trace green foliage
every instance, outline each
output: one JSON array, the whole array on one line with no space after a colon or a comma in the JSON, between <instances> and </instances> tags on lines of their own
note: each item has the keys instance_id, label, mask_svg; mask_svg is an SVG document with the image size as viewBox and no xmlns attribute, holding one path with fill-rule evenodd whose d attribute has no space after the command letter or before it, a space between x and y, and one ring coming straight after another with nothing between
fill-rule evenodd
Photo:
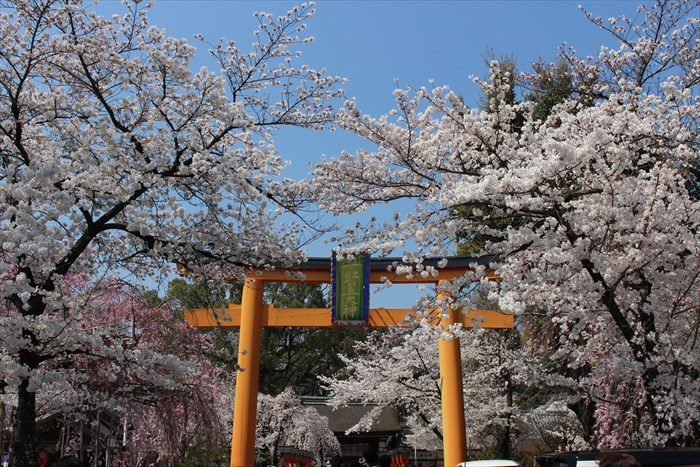
<instances>
[{"instance_id":1,"label":"green foliage","mask_svg":"<svg viewBox=\"0 0 700 467\"><path fill-rule=\"evenodd\" d=\"M242 292L242 287L241 283L235 283L223 285L216 285L205 282L196 282L192 283L180 278L170 281L166 295L166 299L172 299L177 300L183 309L203 307L218 307L230 303L240 303L240 299Z\"/></svg>"},{"instance_id":2,"label":"green foliage","mask_svg":"<svg viewBox=\"0 0 700 467\"><path fill-rule=\"evenodd\" d=\"M142 295L142 296L146 303L149 308L154 308L162 304L163 300L159 296L157 290L146 290Z\"/></svg>"},{"instance_id":3,"label":"green foliage","mask_svg":"<svg viewBox=\"0 0 700 467\"><path fill-rule=\"evenodd\" d=\"M230 447L227 445L213 448L205 446L195 446L189 449L185 458L175 463L175 467L198 467L205 466L217 467L219 466L224 467L229 465Z\"/></svg>"},{"instance_id":4,"label":"green foliage","mask_svg":"<svg viewBox=\"0 0 700 467\"><path fill-rule=\"evenodd\" d=\"M526 99L534 103L534 117L542 122L547 119L555 106L574 96L574 89L573 78L567 64L563 62L551 63L540 62L532 63L533 72L528 77L527 82L523 85L530 89L526 94Z\"/></svg>"},{"instance_id":5,"label":"green foliage","mask_svg":"<svg viewBox=\"0 0 700 467\"><path fill-rule=\"evenodd\" d=\"M331 376L344 366L338 355L353 356L355 352L353 344L367 335L368 330L353 328L316 329L304 328L264 328L261 343L260 391L266 394L277 395L289 386L299 395L320 395L322 391L318 380L318 376ZM242 283L215 285L202 282L191 282L178 277L170 282L164 298L159 297L156 291L146 291L143 296L151 305L158 305L170 299L174 303L175 319L183 319L184 309L206 307L219 308L230 303L240 303L242 292ZM278 308L324 308L329 306L323 289L320 285L271 283L265 287L265 302L273 304ZM213 363L226 368L231 372L235 372L236 336L238 331L234 328L216 328L211 330L202 330L209 334L214 344L215 351L207 356Z\"/></svg>"},{"instance_id":6,"label":"green foliage","mask_svg":"<svg viewBox=\"0 0 700 467\"><path fill-rule=\"evenodd\" d=\"M509 82L509 89L504 98L504 102L509 105L515 104L517 100L516 95L517 88L516 86L517 64L515 57L510 54L502 55L498 56L493 49L487 48L482 56L487 67L490 67L492 62L497 62L500 75ZM483 94L480 100L480 108L493 113L499 109L493 105L497 105L497 101L496 96L491 94Z\"/></svg>"},{"instance_id":7,"label":"green foliage","mask_svg":"<svg viewBox=\"0 0 700 467\"><path fill-rule=\"evenodd\" d=\"M508 226L513 225L516 219L509 216L504 216L496 217L492 208L480 206L464 205L454 210L453 215L457 217L477 220L483 224L484 228L482 233L458 235L458 239L457 255L469 255L478 254L488 242L502 241L494 232L503 232L503 237Z\"/></svg>"},{"instance_id":8,"label":"green foliage","mask_svg":"<svg viewBox=\"0 0 700 467\"><path fill-rule=\"evenodd\" d=\"M498 75L507 81L509 87L503 102L510 105L518 102L518 94L534 104L533 112L536 119L543 121L547 119L556 105L573 98L578 98L580 104L586 106L594 104L592 99L585 95L576 93L573 76L567 64L561 61L556 63L534 62L530 73L519 74L515 58L511 55L498 56L493 49L487 49L483 56L488 67L493 61L497 62ZM463 205L453 211L455 217L472 219L483 224L483 233L458 236L457 254L464 255L478 254L488 242L501 241L508 227L517 224L517 218L505 215L495 217L492 209L485 206ZM493 107L500 100L486 92L480 99L480 107L490 112L498 111ZM512 125L511 131L519 133L524 121L524 116L518 116Z\"/></svg>"},{"instance_id":9,"label":"green foliage","mask_svg":"<svg viewBox=\"0 0 700 467\"><path fill-rule=\"evenodd\" d=\"M341 369L343 364L339 357L340 354L352 356L354 352L353 344L367 335L368 331L364 329L343 328L323 329L297 328L268 328L263 331L260 376L261 392L274 395L278 394L288 387L292 387L298 395L320 395L322 391L318 380L318 376L331 376ZM298 308L302 307L319 308L329 307L322 288L317 285L295 284L269 284L266 289L266 301L280 308Z\"/></svg>"},{"instance_id":10,"label":"green foliage","mask_svg":"<svg viewBox=\"0 0 700 467\"><path fill-rule=\"evenodd\" d=\"M153 307L169 301L174 313L174 319L184 320L184 310L190 308L219 308L230 303L240 303L242 291L242 283L231 283L223 285L204 282L191 282L182 278L176 278L169 282L165 297L161 298L156 291L151 290L144 293L144 297ZM214 351L207 356L209 360L231 372L235 371L235 346L237 330L232 328L217 328L201 331L208 333L214 345Z\"/></svg>"}]
</instances>

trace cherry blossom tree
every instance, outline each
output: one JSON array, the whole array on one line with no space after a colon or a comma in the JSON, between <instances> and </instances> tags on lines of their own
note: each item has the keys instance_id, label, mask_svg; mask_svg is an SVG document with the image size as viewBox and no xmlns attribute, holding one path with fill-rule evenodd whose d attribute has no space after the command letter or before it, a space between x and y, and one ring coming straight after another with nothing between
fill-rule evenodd
<instances>
[{"instance_id":1,"label":"cherry blossom tree","mask_svg":"<svg viewBox=\"0 0 700 467\"><path fill-rule=\"evenodd\" d=\"M346 368L333 378L321 378L331 395L331 405L338 406L359 401L373 407L350 431L363 431L370 429L384 407L392 407L404 416L411 432L407 439L407 443L422 449L440 449L442 444L441 391L436 340L440 337L442 330L424 323L412 329L373 333L369 339L356 342L359 358L344 358ZM513 444L531 421L530 414L535 407L527 407L528 400L537 389L531 380L532 364L522 350L517 331L469 330L456 331L461 345L465 417L470 446L494 448L500 457L513 457ZM528 433L535 431L535 426Z\"/></svg>"},{"instance_id":2,"label":"cherry blossom tree","mask_svg":"<svg viewBox=\"0 0 700 467\"><path fill-rule=\"evenodd\" d=\"M699 346L700 206L697 190L699 104L697 90L700 50L697 18L691 15L692 2L658 1L653 8L642 8L637 25L611 18L611 30L624 37L618 49L601 49L599 59L572 61L576 76L589 77L598 84L593 101L583 105L576 98L555 106L546 121L534 120L532 103L507 102L512 78L493 65L491 81L476 80L490 100L488 109L472 109L446 87L395 90L396 109L378 119L361 113L356 100L347 101L339 117L341 126L375 143L375 151L361 150L321 162L314 171L318 202L333 213L358 212L376 203L408 198L414 202L414 212L382 224L374 222L348 233L343 245L386 253L414 241L418 249L406 257L448 254L458 239L487 238L481 253L495 255L492 266L502 280L489 284L481 267L465 280L482 280L502 308L521 314L542 314L561 334L555 356L571 368L585 369L574 384L594 397L605 396L592 382L606 376L630 382L642 410L636 432L645 445L695 443L700 437L700 350Z\"/></svg>"},{"instance_id":3,"label":"cherry blossom tree","mask_svg":"<svg viewBox=\"0 0 700 467\"><path fill-rule=\"evenodd\" d=\"M232 416L233 393L234 385L233 380L220 370L202 361L197 376L183 382L182 390L165 394L156 403L147 405L136 403L131 404L128 422L132 428L127 440L126 448L131 464L140 465L150 456L156 455L156 462L174 462L207 463L221 456L227 457L229 453Z\"/></svg>"},{"instance_id":4,"label":"cherry blossom tree","mask_svg":"<svg viewBox=\"0 0 700 467\"><path fill-rule=\"evenodd\" d=\"M329 394L331 406L340 406L359 401L373 407L350 431L369 430L384 407L392 407L405 415L412 432L410 442L421 448L436 448L442 439L441 427L439 373L437 362L436 330L424 325L410 332L374 332L366 339L355 343L357 358L342 357L346 367L334 377L320 377Z\"/></svg>"},{"instance_id":5,"label":"cherry blossom tree","mask_svg":"<svg viewBox=\"0 0 700 467\"><path fill-rule=\"evenodd\" d=\"M87 447L93 449L94 444L80 443L81 438L95 438L98 420L127 419L131 429L127 445L135 464L147 453L155 453L166 460L181 459L205 437L208 446L226 445L228 440L221 441L230 425L230 404L232 383L222 370L209 363L208 356L214 349L210 338L176 318L172 304L166 303L156 307L148 306L142 295L115 279L107 280L99 287L84 279L70 277L78 295L87 288L91 293L91 301L78 309L44 317L52 324L60 323L64 331L50 344L61 349L70 343L63 353L46 361L31 378L37 389L37 418L61 420L63 455L72 454L84 459ZM5 405L16 408L18 401L15 386L9 383L0 399ZM123 426L120 421L113 428L120 432ZM12 336L2 336L3 345ZM9 315L8 310L2 310L3 319ZM113 437L121 439L121 432Z\"/></svg>"},{"instance_id":6,"label":"cherry blossom tree","mask_svg":"<svg viewBox=\"0 0 700 467\"><path fill-rule=\"evenodd\" d=\"M319 414L317 410L310 406L305 406L291 388L287 388L279 394L275 396L260 394L258 402L258 414L256 434L256 448L258 455L268 458L271 464L278 464L279 447L288 446L308 451L314 454L316 461L320 466L324 459L327 460L340 453L340 445L334 434L330 429L327 418Z\"/></svg>"},{"instance_id":7,"label":"cherry blossom tree","mask_svg":"<svg viewBox=\"0 0 700 467\"><path fill-rule=\"evenodd\" d=\"M676 86L683 89L691 88L700 84L700 72L697 68L698 53L697 46L698 36L697 5L690 1L680 0L657 0L652 3L639 5L635 15L626 15L604 19L580 6L587 19L620 43L617 50L602 46L598 57L579 57L574 49L563 45L561 57L573 72L573 89L578 94L595 99L631 89L660 92L663 84L669 76L677 76Z\"/></svg>"},{"instance_id":8,"label":"cherry blossom tree","mask_svg":"<svg viewBox=\"0 0 700 467\"><path fill-rule=\"evenodd\" d=\"M0 225L2 300L8 305L2 318L3 338L0 379L17 390L17 410L14 450L15 465L32 465L35 446L36 395L47 381L47 366L52 359L83 352L84 330L58 318L78 311L90 300L91 288L71 294L68 276L116 274L136 280L158 273L176 262L200 274L236 276L244 267L299 260L300 227L277 222L283 213L300 213L303 206L293 183L276 179L284 165L274 146L274 129L284 125L321 129L334 118L330 102L342 92L335 86L342 80L296 62L300 46L313 38L302 35L314 4L303 4L278 17L264 13L255 14L259 24L251 50L245 51L234 42L205 43L217 69L190 70L196 48L183 39L172 38L148 22L147 7L138 2L128 3L123 14L107 18L97 15L79 0L16 0L4 2L0 18ZM164 366L175 362L162 356ZM51 384L65 385L63 377ZM144 372L143 379L158 377Z\"/></svg>"}]
</instances>

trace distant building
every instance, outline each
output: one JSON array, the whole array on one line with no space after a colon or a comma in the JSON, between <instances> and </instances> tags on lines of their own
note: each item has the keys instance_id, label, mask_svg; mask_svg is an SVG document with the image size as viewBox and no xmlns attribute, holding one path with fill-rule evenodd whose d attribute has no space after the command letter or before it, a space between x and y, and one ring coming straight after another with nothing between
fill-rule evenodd
<instances>
[{"instance_id":1,"label":"distant building","mask_svg":"<svg viewBox=\"0 0 700 467\"><path fill-rule=\"evenodd\" d=\"M301 397L303 405L312 406L322 415L328 418L330 427L340 443L342 454L339 463L354 462L367 453L381 454L392 450L400 444L403 438L409 431L403 420L393 408L384 407L368 431L345 433L355 425L375 407L367 404L354 403L336 408L327 405L328 397L318 397L306 396ZM417 455L418 461L417 467L442 467L442 451L425 451L419 450L410 455L412 462Z\"/></svg>"}]
</instances>

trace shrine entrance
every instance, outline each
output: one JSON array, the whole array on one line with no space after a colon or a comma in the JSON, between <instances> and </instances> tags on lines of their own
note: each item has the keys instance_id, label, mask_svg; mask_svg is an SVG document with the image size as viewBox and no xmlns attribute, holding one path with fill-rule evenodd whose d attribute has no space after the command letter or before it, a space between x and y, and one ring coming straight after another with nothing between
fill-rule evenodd
<instances>
[{"instance_id":1,"label":"shrine entrance","mask_svg":"<svg viewBox=\"0 0 700 467\"><path fill-rule=\"evenodd\" d=\"M335 255L331 258L311 258L306 262L287 269L259 269L251 271L245 281L241 305L230 304L226 310L198 309L185 310L185 320L192 326L205 328L222 327L240 327L230 467L254 467L257 405L261 337L262 327L332 327L347 324L378 328L383 328L410 325L410 318L415 313L413 309L387 308L369 308L369 283L383 284L387 281L398 284L432 283L438 285L438 298L446 298L441 285L470 271L474 263L488 267L488 260L475 257L448 257L444 267L439 267L445 259L425 259L422 264L429 273L433 268L437 273L402 275L389 270L392 266L403 263L400 258L336 260ZM439 341L439 365L441 385L444 462L445 466L453 467L467 458L460 347L459 338L447 336ZM333 287L333 308L279 308L262 303L265 282L331 283ZM451 308L446 312L438 311L432 315L436 326L443 326L446 330L449 325L460 323L464 326L497 329L513 328L513 315L493 310L469 310L464 313L459 308ZM486 271L491 279L496 279L492 272Z\"/></svg>"}]
</instances>

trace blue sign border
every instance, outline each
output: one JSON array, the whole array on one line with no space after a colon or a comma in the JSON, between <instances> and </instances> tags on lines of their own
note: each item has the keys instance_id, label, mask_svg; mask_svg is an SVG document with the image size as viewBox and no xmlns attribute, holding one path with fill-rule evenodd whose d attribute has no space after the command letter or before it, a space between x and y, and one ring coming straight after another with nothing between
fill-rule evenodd
<instances>
[{"instance_id":1,"label":"blue sign border","mask_svg":"<svg viewBox=\"0 0 700 467\"><path fill-rule=\"evenodd\" d=\"M363 258L364 281L362 289L363 289L363 320L337 320L336 315L336 294L337 296L336 285L337 258L336 251L332 251L331 262L331 287L332 291L331 298L331 304L332 320L333 324L348 325L362 325L367 324L369 316L370 290L370 282L371 256L368 254L362 254Z\"/></svg>"}]
</instances>

